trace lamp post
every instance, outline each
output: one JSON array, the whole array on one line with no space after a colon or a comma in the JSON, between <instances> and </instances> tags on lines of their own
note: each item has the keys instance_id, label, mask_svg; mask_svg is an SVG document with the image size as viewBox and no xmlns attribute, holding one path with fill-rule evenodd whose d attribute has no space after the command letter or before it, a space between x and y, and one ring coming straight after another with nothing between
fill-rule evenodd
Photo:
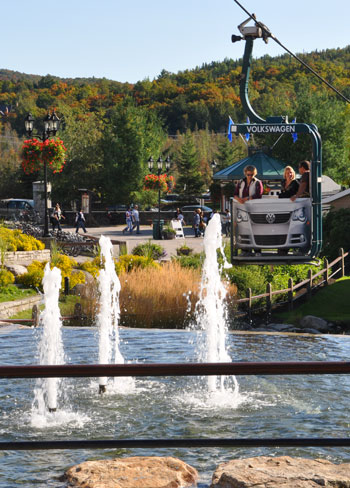
<instances>
[{"instance_id":1,"label":"lamp post","mask_svg":"<svg viewBox=\"0 0 350 488\"><path fill-rule=\"evenodd\" d=\"M35 119L30 112L25 119L25 129L27 134L30 139L33 135L38 138L44 143L49 137L55 136L59 128L60 120L53 110L52 114L48 113L44 120L43 119L44 127L42 134L33 134L34 124ZM48 211L47 200L47 165L45 160L43 161L44 165L44 237L49 237Z\"/></svg>"},{"instance_id":2,"label":"lamp post","mask_svg":"<svg viewBox=\"0 0 350 488\"><path fill-rule=\"evenodd\" d=\"M159 240L161 239L160 218L160 198L161 194L160 187L159 185L158 192L158 232L157 236ZM160 155L156 163L157 165L157 173L158 177L162 174L163 166L163 161L161 157ZM169 156L168 155L165 161L165 168L167 172L170 169L171 161ZM154 163L152 156L151 156L148 161L148 167L151 172L152 172Z\"/></svg>"}]
</instances>

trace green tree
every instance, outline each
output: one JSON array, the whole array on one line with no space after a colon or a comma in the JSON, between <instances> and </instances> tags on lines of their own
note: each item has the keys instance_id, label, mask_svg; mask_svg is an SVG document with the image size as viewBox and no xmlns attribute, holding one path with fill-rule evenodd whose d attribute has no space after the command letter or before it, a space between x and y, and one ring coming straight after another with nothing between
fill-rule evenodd
<instances>
[{"instance_id":1,"label":"green tree","mask_svg":"<svg viewBox=\"0 0 350 488\"><path fill-rule=\"evenodd\" d=\"M332 210L323 218L323 254L331 261L339 256L339 249L343 248L345 252L350 251L350 235L349 231L350 221L350 209L346 209Z\"/></svg>"},{"instance_id":2,"label":"green tree","mask_svg":"<svg viewBox=\"0 0 350 488\"><path fill-rule=\"evenodd\" d=\"M94 114L80 115L73 113L69 107L61 108L63 112L64 124L64 128L57 134L62 138L67 149L67 162L65 167L61 173L50 176L52 185L52 189L53 199L62 202L67 206L71 201L80 197L80 192L77 190L83 188L93 191L97 198L103 197L104 188L103 175L104 168L103 163L102 141L104 126L103 122Z\"/></svg>"},{"instance_id":3,"label":"green tree","mask_svg":"<svg viewBox=\"0 0 350 488\"><path fill-rule=\"evenodd\" d=\"M131 99L127 99L108 113L107 126L103 142L104 164L104 180L105 192L109 201L127 203L134 199L135 192L142 190L144 176L148 173L147 162L150 156L160 154L165 140L165 134L158 118L150 111L142 107L136 107Z\"/></svg>"},{"instance_id":4,"label":"green tree","mask_svg":"<svg viewBox=\"0 0 350 488\"><path fill-rule=\"evenodd\" d=\"M203 191L205 187L205 184L203 176L200 170L200 162L191 131L187 131L184 140L183 144L178 155L177 166L178 171L177 186L177 192L189 199L194 196L200 195Z\"/></svg>"}]
</instances>

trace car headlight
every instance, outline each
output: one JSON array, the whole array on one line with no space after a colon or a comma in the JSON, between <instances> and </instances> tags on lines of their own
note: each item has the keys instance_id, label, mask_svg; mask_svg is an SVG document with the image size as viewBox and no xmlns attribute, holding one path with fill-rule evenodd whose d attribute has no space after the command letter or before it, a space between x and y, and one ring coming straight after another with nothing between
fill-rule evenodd
<instances>
[{"instance_id":1,"label":"car headlight","mask_svg":"<svg viewBox=\"0 0 350 488\"><path fill-rule=\"evenodd\" d=\"M246 222L248 221L248 212L244 211L245 210L238 209L237 211L236 218L238 223L243 222L243 221Z\"/></svg>"},{"instance_id":2,"label":"car headlight","mask_svg":"<svg viewBox=\"0 0 350 488\"><path fill-rule=\"evenodd\" d=\"M295 221L298 220L302 222L305 222L306 220L306 215L304 206L293 211L292 221L293 220Z\"/></svg>"}]
</instances>

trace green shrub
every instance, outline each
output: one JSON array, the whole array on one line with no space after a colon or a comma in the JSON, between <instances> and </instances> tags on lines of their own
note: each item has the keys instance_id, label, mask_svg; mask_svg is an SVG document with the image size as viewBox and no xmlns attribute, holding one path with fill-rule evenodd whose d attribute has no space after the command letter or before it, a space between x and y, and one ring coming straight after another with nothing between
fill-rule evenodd
<instances>
[{"instance_id":1,"label":"green shrub","mask_svg":"<svg viewBox=\"0 0 350 488\"><path fill-rule=\"evenodd\" d=\"M181 267L186 268L190 268L194 269L201 270L203 263L205 258L204 253L195 253L195 254L187 256L182 256L172 257L172 260L175 261L180 264Z\"/></svg>"},{"instance_id":2,"label":"green shrub","mask_svg":"<svg viewBox=\"0 0 350 488\"><path fill-rule=\"evenodd\" d=\"M143 256L149 258L153 260L157 260L165 256L166 252L162 246L149 241L146 243L137 245L132 251L132 255L137 256Z\"/></svg>"},{"instance_id":3,"label":"green shrub","mask_svg":"<svg viewBox=\"0 0 350 488\"><path fill-rule=\"evenodd\" d=\"M95 278L98 276L101 268L101 262L100 258L94 258L93 260L84 262L79 265L79 269L80 269L89 273Z\"/></svg>"},{"instance_id":4,"label":"green shrub","mask_svg":"<svg viewBox=\"0 0 350 488\"><path fill-rule=\"evenodd\" d=\"M121 255L119 259L115 264L116 271L118 275L124 272L129 272L136 268L148 268L146 267L158 268L161 266L152 259L148 257L135 255Z\"/></svg>"},{"instance_id":5,"label":"green shrub","mask_svg":"<svg viewBox=\"0 0 350 488\"><path fill-rule=\"evenodd\" d=\"M5 287L9 285L14 283L15 279L14 275L9 271L5 269L0 269L0 287Z\"/></svg>"},{"instance_id":6,"label":"green shrub","mask_svg":"<svg viewBox=\"0 0 350 488\"><path fill-rule=\"evenodd\" d=\"M250 265L248 266L233 266L232 268L226 269L223 272L224 276L231 282L229 283L236 285L237 289L238 296L241 298L245 297L249 287L252 291L252 295L257 295L265 293L267 283L264 275L262 272L260 267L256 265Z\"/></svg>"},{"instance_id":7,"label":"green shrub","mask_svg":"<svg viewBox=\"0 0 350 488\"><path fill-rule=\"evenodd\" d=\"M17 276L16 281L20 284L25 285L23 286L28 287L42 290L42 281L44 276L44 272L45 262L40 262L35 260L27 267L27 272L21 275Z\"/></svg>"},{"instance_id":8,"label":"green shrub","mask_svg":"<svg viewBox=\"0 0 350 488\"><path fill-rule=\"evenodd\" d=\"M350 221L350 209L348 208L344 209L332 210L323 218L323 252L325 257L331 262L339 256L339 249L343 248L345 252L350 251L350 235L349 231Z\"/></svg>"}]
</instances>

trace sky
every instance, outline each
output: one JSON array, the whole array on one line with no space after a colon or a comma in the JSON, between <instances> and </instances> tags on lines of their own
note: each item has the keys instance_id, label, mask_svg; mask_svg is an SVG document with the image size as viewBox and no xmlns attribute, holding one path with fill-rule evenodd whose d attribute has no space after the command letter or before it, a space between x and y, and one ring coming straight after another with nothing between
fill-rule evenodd
<instances>
[{"instance_id":1,"label":"sky","mask_svg":"<svg viewBox=\"0 0 350 488\"><path fill-rule=\"evenodd\" d=\"M0 68L44 76L49 74L63 78L93 77L133 83L141 80L157 78L163 69L173 73L227 58L238 59L243 56L244 42L231 43L231 34L239 34L237 26L248 17L233 0L120 0L60 0L43 2L38 0L1 0L1 47ZM309 52L329 48L342 48L350 44L349 20L350 0L238 0L248 11L255 14L288 49L295 53ZM260 39L254 43L254 56L259 57L265 54L272 56L283 54L283 49L270 39L267 45Z\"/></svg>"}]
</instances>

